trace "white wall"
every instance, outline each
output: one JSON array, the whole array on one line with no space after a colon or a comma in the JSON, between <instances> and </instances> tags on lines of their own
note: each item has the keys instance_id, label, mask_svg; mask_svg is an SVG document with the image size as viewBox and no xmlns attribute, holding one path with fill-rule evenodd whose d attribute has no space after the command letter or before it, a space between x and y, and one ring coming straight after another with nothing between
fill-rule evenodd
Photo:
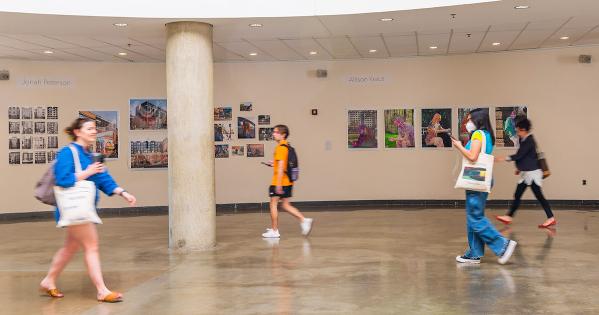
<instances>
[{"instance_id":1,"label":"white wall","mask_svg":"<svg viewBox=\"0 0 599 315\"><path fill-rule=\"evenodd\" d=\"M554 175L546 181L544 188L548 199L598 199L596 191L599 170L595 162L599 157L594 141L597 133L595 121L599 115L599 67L595 64L578 64L578 54L599 54L597 47L492 54L358 61L275 63L239 63L215 64L215 105L233 105L235 118L239 113L239 101L253 101L255 110L248 115L271 114L271 124L284 123L291 127L290 141L300 153L301 177L295 189L295 200L425 199L462 199L464 193L453 189L459 161L455 151L423 149L392 150L380 148L376 150L348 151L346 141L347 108L379 109L380 117L383 109L407 106L416 107L459 107L527 105L537 138L543 147ZM0 115L0 125L7 126L7 110L8 106L41 105L60 105L60 124L63 129L80 109L118 109L121 115L120 126L121 158L108 164L118 183L137 195L141 205L167 205L167 172L163 170L132 171L128 169L128 99L132 97L163 97L165 93L164 65L150 64L55 63L11 61L3 60L0 67L11 70L11 81L0 81L0 92L4 113ZM265 158L242 158L216 159L217 203L263 202L267 200L266 192L272 172L258 162L270 159L274 143L267 143ZM4 127L0 151L1 197L0 212L22 212L48 209L32 198L32 186L47 166L8 166L8 127ZM17 87L16 80L22 77L59 77L73 79L74 87L67 89L37 89ZM496 167L496 185L491 199L511 199L516 180L510 164ZM348 75L383 75L391 82L379 85L350 85L344 80ZM102 198L101 207L121 207L124 202L116 198ZM313 71L323 67L330 73L327 79L317 79ZM511 154L511 149L497 149L496 155ZM234 140L230 144L260 143L248 140ZM381 116L379 122L379 147L383 136ZM319 116L311 116L310 108L319 108ZM325 150L325 141L330 141L333 149ZM588 179L588 186L581 186L581 179ZM61 145L66 143L66 137L61 135Z\"/></svg>"}]
</instances>

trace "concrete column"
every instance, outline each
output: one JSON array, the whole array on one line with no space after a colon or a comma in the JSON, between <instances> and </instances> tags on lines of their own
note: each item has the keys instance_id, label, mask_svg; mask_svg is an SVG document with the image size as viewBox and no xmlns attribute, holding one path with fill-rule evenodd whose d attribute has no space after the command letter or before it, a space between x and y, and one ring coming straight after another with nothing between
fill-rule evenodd
<instances>
[{"instance_id":1,"label":"concrete column","mask_svg":"<svg viewBox=\"0 0 599 315\"><path fill-rule=\"evenodd\" d=\"M176 22L167 24L166 73L168 108L169 202L169 248L180 251L207 250L215 247L215 201L213 97L212 25L198 22Z\"/></svg>"}]
</instances>

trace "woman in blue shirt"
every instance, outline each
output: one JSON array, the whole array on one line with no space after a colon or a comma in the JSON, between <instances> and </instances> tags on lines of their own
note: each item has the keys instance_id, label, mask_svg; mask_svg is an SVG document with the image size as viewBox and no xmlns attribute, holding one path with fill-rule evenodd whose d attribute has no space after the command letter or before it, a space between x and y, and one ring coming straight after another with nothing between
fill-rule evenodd
<instances>
[{"instance_id":1,"label":"woman in blue shirt","mask_svg":"<svg viewBox=\"0 0 599 315\"><path fill-rule=\"evenodd\" d=\"M478 264L484 254L484 248L485 244L499 257L498 262L504 265L512 255L517 243L504 237L499 233L491 222L485 217L484 210L488 196L488 192L483 192L466 190L466 201L465 201L467 221L467 234L469 247L463 255L456 257L456 261L460 263L471 263ZM472 162L477 161L482 149L484 142L486 154L491 154L495 143L494 133L489 118L488 111L479 108L471 111L469 115L469 119L466 125L467 130L471 133L471 139L464 148L460 140L452 138L453 144L464 157Z\"/></svg>"},{"instance_id":2,"label":"woman in blue shirt","mask_svg":"<svg viewBox=\"0 0 599 315\"><path fill-rule=\"evenodd\" d=\"M54 167L56 186L67 188L75 185L76 181L85 180L93 181L97 187L96 194L96 204L99 198L98 189L110 196L114 194L121 195L132 207L136 202L136 198L117 185L102 163L93 163L92 156L88 150L89 146L95 143L97 134L95 121L85 118L78 118L65 130L73 141L70 145L74 146L78 153L82 171L76 173L73 154L69 146L64 147L59 151ZM59 298L64 296L56 287L56 279L79 248L83 248L89 275L97 290L97 300L104 302L117 302L122 300L122 294L110 291L106 286L103 279L100 263L98 245L98 236L95 224L91 223L67 226L66 239L63 246L54 256L48 273L40 284L41 290L45 292L52 297ZM55 216L58 222L60 214L56 208Z\"/></svg>"}]
</instances>

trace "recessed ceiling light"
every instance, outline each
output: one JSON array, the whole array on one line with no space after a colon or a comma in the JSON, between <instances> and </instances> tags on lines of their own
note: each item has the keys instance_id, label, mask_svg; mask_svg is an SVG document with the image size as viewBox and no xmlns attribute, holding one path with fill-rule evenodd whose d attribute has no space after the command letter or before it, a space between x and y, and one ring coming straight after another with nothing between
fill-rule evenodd
<instances>
[{"instance_id":1,"label":"recessed ceiling light","mask_svg":"<svg viewBox=\"0 0 599 315\"><path fill-rule=\"evenodd\" d=\"M55 52L48 50L46 50L42 53L47 54L52 54Z\"/></svg>"},{"instance_id":2,"label":"recessed ceiling light","mask_svg":"<svg viewBox=\"0 0 599 315\"><path fill-rule=\"evenodd\" d=\"M527 9L530 7L527 5L519 5L514 7L516 9Z\"/></svg>"},{"instance_id":3,"label":"recessed ceiling light","mask_svg":"<svg viewBox=\"0 0 599 315\"><path fill-rule=\"evenodd\" d=\"M263 24L259 23L253 23L248 25L251 27L255 27L255 28L259 27L263 27Z\"/></svg>"},{"instance_id":4,"label":"recessed ceiling light","mask_svg":"<svg viewBox=\"0 0 599 315\"><path fill-rule=\"evenodd\" d=\"M391 18L382 18L378 20L381 20L379 21L386 22L392 21L395 19Z\"/></svg>"},{"instance_id":5,"label":"recessed ceiling light","mask_svg":"<svg viewBox=\"0 0 599 315\"><path fill-rule=\"evenodd\" d=\"M492 45L494 46L498 46L502 44L499 42L493 42Z\"/></svg>"},{"instance_id":6,"label":"recessed ceiling light","mask_svg":"<svg viewBox=\"0 0 599 315\"><path fill-rule=\"evenodd\" d=\"M118 55L121 56L125 56L128 54L125 52L119 52Z\"/></svg>"},{"instance_id":7,"label":"recessed ceiling light","mask_svg":"<svg viewBox=\"0 0 599 315\"><path fill-rule=\"evenodd\" d=\"M114 23L113 25L117 27L126 27L129 25L126 23Z\"/></svg>"},{"instance_id":8,"label":"recessed ceiling light","mask_svg":"<svg viewBox=\"0 0 599 315\"><path fill-rule=\"evenodd\" d=\"M567 36L563 36L559 38L562 40L566 40L570 38Z\"/></svg>"},{"instance_id":9,"label":"recessed ceiling light","mask_svg":"<svg viewBox=\"0 0 599 315\"><path fill-rule=\"evenodd\" d=\"M369 53L375 53L378 51L375 49L371 49L370 48Z\"/></svg>"},{"instance_id":10,"label":"recessed ceiling light","mask_svg":"<svg viewBox=\"0 0 599 315\"><path fill-rule=\"evenodd\" d=\"M433 50L439 48L436 46L430 46L429 48Z\"/></svg>"},{"instance_id":11,"label":"recessed ceiling light","mask_svg":"<svg viewBox=\"0 0 599 315\"><path fill-rule=\"evenodd\" d=\"M317 55L317 52L315 51L310 51L309 54L312 55Z\"/></svg>"},{"instance_id":12,"label":"recessed ceiling light","mask_svg":"<svg viewBox=\"0 0 599 315\"><path fill-rule=\"evenodd\" d=\"M256 56L259 54L255 52L252 52L248 54L251 56Z\"/></svg>"}]
</instances>

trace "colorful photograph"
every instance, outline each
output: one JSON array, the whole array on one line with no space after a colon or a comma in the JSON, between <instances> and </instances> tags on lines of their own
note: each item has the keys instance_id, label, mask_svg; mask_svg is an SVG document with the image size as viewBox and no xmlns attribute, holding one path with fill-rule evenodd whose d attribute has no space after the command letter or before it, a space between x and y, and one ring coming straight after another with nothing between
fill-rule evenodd
<instances>
[{"instance_id":1,"label":"colorful photograph","mask_svg":"<svg viewBox=\"0 0 599 315\"><path fill-rule=\"evenodd\" d=\"M130 142L130 167L133 169L145 169L168 168L168 140L166 135L162 137L144 138L132 139Z\"/></svg>"},{"instance_id":2,"label":"colorful photograph","mask_svg":"<svg viewBox=\"0 0 599 315\"><path fill-rule=\"evenodd\" d=\"M515 125L517 120L522 117L527 118L527 106L513 106L511 107L496 107L495 111L496 127L496 147L518 147L519 145L518 137L516 133Z\"/></svg>"},{"instance_id":3,"label":"colorful photograph","mask_svg":"<svg viewBox=\"0 0 599 315\"><path fill-rule=\"evenodd\" d=\"M232 146L231 148L231 152L232 156L245 156L245 147L243 146Z\"/></svg>"},{"instance_id":4,"label":"colorful photograph","mask_svg":"<svg viewBox=\"0 0 599 315\"><path fill-rule=\"evenodd\" d=\"M92 149L95 152L103 154L107 158L119 158L118 128L118 111L79 111L79 116L83 118L88 118L94 120L96 123L97 133L98 131L96 142Z\"/></svg>"},{"instance_id":5,"label":"colorful photograph","mask_svg":"<svg viewBox=\"0 0 599 315\"><path fill-rule=\"evenodd\" d=\"M130 110L129 114L130 122L129 130L156 130L167 129L167 99L130 99Z\"/></svg>"},{"instance_id":6,"label":"colorful photograph","mask_svg":"<svg viewBox=\"0 0 599 315\"><path fill-rule=\"evenodd\" d=\"M221 145L215 145L215 158L228 158L229 156L229 145L225 144Z\"/></svg>"},{"instance_id":7,"label":"colorful photograph","mask_svg":"<svg viewBox=\"0 0 599 315\"><path fill-rule=\"evenodd\" d=\"M422 109L421 126L422 147L427 148L449 148L452 146L450 134L451 134L452 118L451 114L452 110L449 108L443 108L441 109Z\"/></svg>"},{"instance_id":8,"label":"colorful photograph","mask_svg":"<svg viewBox=\"0 0 599 315\"><path fill-rule=\"evenodd\" d=\"M249 118L242 117L238 117L238 138L241 139L252 139L256 138L256 124L253 119Z\"/></svg>"},{"instance_id":9,"label":"colorful photograph","mask_svg":"<svg viewBox=\"0 0 599 315\"><path fill-rule=\"evenodd\" d=\"M259 128L259 140L262 141L274 141L273 133L274 129L275 128Z\"/></svg>"},{"instance_id":10,"label":"colorful photograph","mask_svg":"<svg viewBox=\"0 0 599 315\"><path fill-rule=\"evenodd\" d=\"M232 136L234 133L234 131L231 123L216 123L218 124L214 124L214 141L219 142L219 141L223 141L232 140Z\"/></svg>"},{"instance_id":11,"label":"colorful photograph","mask_svg":"<svg viewBox=\"0 0 599 315\"><path fill-rule=\"evenodd\" d=\"M473 109L476 109L474 108L459 108L458 111L458 138L462 143L465 146L469 141L471 136L469 132L468 131L467 132L466 125L468 121L468 116ZM482 108L484 112L485 110L489 115L489 108Z\"/></svg>"},{"instance_id":12,"label":"colorful photograph","mask_svg":"<svg viewBox=\"0 0 599 315\"><path fill-rule=\"evenodd\" d=\"M414 109L390 109L388 110L384 110L385 132L385 148L410 148L415 147L414 124Z\"/></svg>"},{"instance_id":13,"label":"colorful photograph","mask_svg":"<svg viewBox=\"0 0 599 315\"><path fill-rule=\"evenodd\" d=\"M348 125L347 129L348 133L348 148L352 149L365 148L378 148L377 135L377 110L348 110Z\"/></svg>"},{"instance_id":14,"label":"colorful photograph","mask_svg":"<svg viewBox=\"0 0 599 315\"><path fill-rule=\"evenodd\" d=\"M240 111L251 111L253 110L253 106L252 102L242 102L244 103L240 103Z\"/></svg>"},{"instance_id":15,"label":"colorful photograph","mask_svg":"<svg viewBox=\"0 0 599 315\"><path fill-rule=\"evenodd\" d=\"M215 108L214 109L214 120L217 121L225 121L232 120L232 107L217 107Z\"/></svg>"},{"instance_id":16,"label":"colorful photograph","mask_svg":"<svg viewBox=\"0 0 599 315\"><path fill-rule=\"evenodd\" d=\"M264 144L248 144L247 147L247 157L264 157Z\"/></svg>"},{"instance_id":17,"label":"colorful photograph","mask_svg":"<svg viewBox=\"0 0 599 315\"><path fill-rule=\"evenodd\" d=\"M269 125L270 123L270 115L258 115L258 124L261 125Z\"/></svg>"}]
</instances>

